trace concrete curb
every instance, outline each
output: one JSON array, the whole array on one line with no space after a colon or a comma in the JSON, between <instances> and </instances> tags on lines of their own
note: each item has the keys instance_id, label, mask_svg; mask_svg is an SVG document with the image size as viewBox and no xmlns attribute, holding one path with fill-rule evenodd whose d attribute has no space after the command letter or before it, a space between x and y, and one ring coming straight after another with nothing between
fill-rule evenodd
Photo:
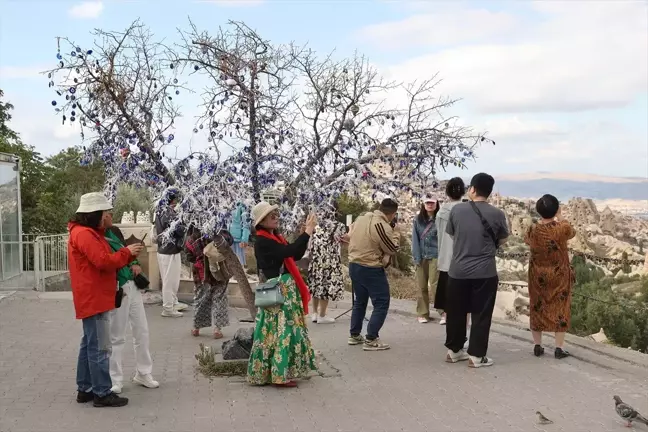
<instances>
[{"instance_id":1,"label":"concrete curb","mask_svg":"<svg viewBox=\"0 0 648 432\"><path fill-rule=\"evenodd\" d=\"M570 334L566 334L566 340L570 346L570 352L574 358L583 361L601 366L607 368L611 368L610 364L605 361L595 361L592 357L587 355L588 351L598 354L608 359L619 361L643 368L648 371L648 355L635 351L625 349L611 345L602 344L577 336ZM533 342L530 331L524 324L500 319L494 319L491 328L493 332L519 340L531 343ZM398 300L399 305L395 305L390 306L390 312L403 316L415 318L415 302L408 300ZM350 301L344 300L331 304L337 308L345 310L350 309L352 305ZM554 338L553 334L547 333L542 338ZM571 349L571 347L577 347L581 349L575 350ZM372 306L368 306L368 311L372 310ZM409 305L407 309L402 305Z\"/></svg>"}]
</instances>

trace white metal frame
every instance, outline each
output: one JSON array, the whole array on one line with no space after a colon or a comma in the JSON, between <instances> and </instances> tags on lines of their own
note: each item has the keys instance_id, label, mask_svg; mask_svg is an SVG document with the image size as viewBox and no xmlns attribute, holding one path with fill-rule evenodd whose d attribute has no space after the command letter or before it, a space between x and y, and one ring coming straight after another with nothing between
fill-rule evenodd
<instances>
[{"instance_id":1,"label":"white metal frame","mask_svg":"<svg viewBox=\"0 0 648 432\"><path fill-rule=\"evenodd\" d=\"M47 235L37 237L34 242L34 264L35 284L38 291L45 291L45 280L47 277L65 273L69 271L67 251L67 247L69 236L68 234L59 234L57 235Z\"/></svg>"},{"instance_id":2,"label":"white metal frame","mask_svg":"<svg viewBox=\"0 0 648 432\"><path fill-rule=\"evenodd\" d=\"M16 242L18 246L19 261L18 274L11 277L20 276L23 272L23 263L24 265L23 252L22 217L21 186L20 174L22 167L20 157L12 154L4 153L0 152L0 164L13 165L17 173L16 178L17 198L18 230L18 237ZM1 223L0 224L0 262L2 267L0 275L0 281L6 281L5 277L4 242ZM0 208L0 220L1 222L2 212ZM14 244L14 242L9 242L9 244Z\"/></svg>"}]
</instances>

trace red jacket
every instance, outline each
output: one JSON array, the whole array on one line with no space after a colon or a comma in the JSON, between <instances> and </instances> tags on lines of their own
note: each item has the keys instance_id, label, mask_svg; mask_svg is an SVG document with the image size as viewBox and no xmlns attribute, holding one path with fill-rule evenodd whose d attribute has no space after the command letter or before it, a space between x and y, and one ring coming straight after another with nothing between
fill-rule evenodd
<instances>
[{"instance_id":1,"label":"red jacket","mask_svg":"<svg viewBox=\"0 0 648 432\"><path fill-rule=\"evenodd\" d=\"M83 319L115 308L115 296L117 288L117 270L129 264L134 258L127 248L123 248L114 253L105 238L103 230L96 230L73 223L67 226L69 231L68 254L69 271L75 309L77 319Z\"/></svg>"}]
</instances>

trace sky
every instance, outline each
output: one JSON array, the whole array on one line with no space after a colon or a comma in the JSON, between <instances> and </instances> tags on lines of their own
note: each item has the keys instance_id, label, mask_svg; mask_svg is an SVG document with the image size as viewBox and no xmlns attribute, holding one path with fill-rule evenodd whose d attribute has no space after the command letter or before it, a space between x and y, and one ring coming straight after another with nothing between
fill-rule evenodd
<instances>
[{"instance_id":1,"label":"sky","mask_svg":"<svg viewBox=\"0 0 648 432\"><path fill-rule=\"evenodd\" d=\"M366 55L386 77L400 81L420 80L439 74L439 95L461 100L443 114L460 116L461 123L488 134L497 144L481 146L467 172L448 172L447 176L485 171L496 175L536 172L561 172L623 177L648 177L648 1L444 1L263 0L189 1L182 0L130 1L0 0L0 87L15 108L11 127L20 133L23 140L47 156L82 142L77 133L55 116L51 106L52 95L42 71L56 66L56 37L67 37L85 46L92 44L91 29L122 30L138 17L159 37L170 43L178 40L178 28L187 28L190 17L199 28L214 31L231 19L243 21L272 42L305 44L322 55L335 50L335 56L352 56L356 51ZM196 107L188 104L182 108L187 132L176 133L176 143L191 134Z\"/></svg>"}]
</instances>

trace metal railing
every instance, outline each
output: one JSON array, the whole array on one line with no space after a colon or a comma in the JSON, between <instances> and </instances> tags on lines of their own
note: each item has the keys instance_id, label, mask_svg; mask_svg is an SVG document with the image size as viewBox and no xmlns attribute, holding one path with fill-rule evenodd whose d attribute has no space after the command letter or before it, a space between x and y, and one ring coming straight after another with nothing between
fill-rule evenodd
<instances>
[{"instance_id":1,"label":"metal railing","mask_svg":"<svg viewBox=\"0 0 648 432\"><path fill-rule=\"evenodd\" d=\"M60 234L58 235L37 236L34 242L34 261L35 283L38 291L44 291L45 287L45 278L68 272L68 256L67 251L69 234Z\"/></svg>"}]
</instances>

